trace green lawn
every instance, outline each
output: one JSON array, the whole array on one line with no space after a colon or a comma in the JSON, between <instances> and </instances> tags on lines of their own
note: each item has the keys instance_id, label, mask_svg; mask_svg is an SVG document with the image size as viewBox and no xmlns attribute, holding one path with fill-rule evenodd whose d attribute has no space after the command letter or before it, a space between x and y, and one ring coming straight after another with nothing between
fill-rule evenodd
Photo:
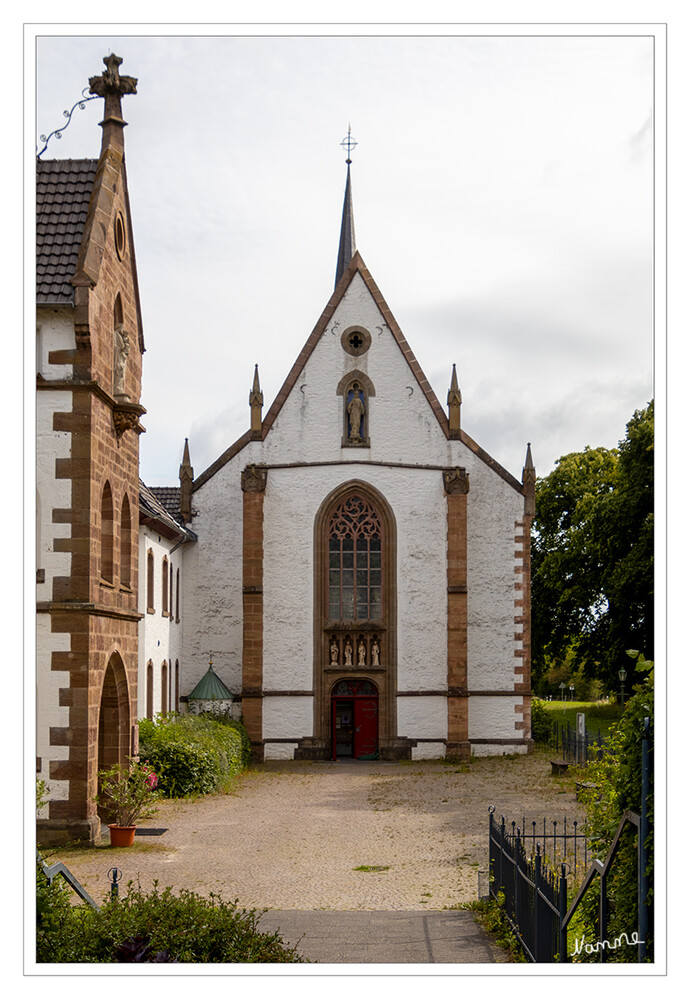
<instances>
[{"instance_id":1,"label":"green lawn","mask_svg":"<svg viewBox=\"0 0 690 999\"><path fill-rule=\"evenodd\" d=\"M576 715L581 712L585 714L587 731L592 735L596 735L600 729L602 736L606 736L611 725L621 717L620 703L601 702L557 701L543 702L551 720L565 727L569 722L571 730L576 729L577 723Z\"/></svg>"}]
</instances>

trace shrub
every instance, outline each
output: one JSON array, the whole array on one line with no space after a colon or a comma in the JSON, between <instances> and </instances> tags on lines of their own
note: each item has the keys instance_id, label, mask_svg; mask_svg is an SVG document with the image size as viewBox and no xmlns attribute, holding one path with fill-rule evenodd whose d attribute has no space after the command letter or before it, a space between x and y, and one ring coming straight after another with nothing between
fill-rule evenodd
<instances>
[{"instance_id":1,"label":"shrub","mask_svg":"<svg viewBox=\"0 0 690 999\"><path fill-rule=\"evenodd\" d=\"M50 884L37 860L36 871L36 914L37 936L39 940L44 936L51 933L54 929L71 909L70 892L62 878L54 878Z\"/></svg>"},{"instance_id":2,"label":"shrub","mask_svg":"<svg viewBox=\"0 0 690 999\"><path fill-rule=\"evenodd\" d=\"M107 901L99 912L85 906L61 908L49 926L42 929L37 936L37 963L150 963L173 962L196 963L300 963L302 959L293 948L286 946L277 934L263 933L256 927L261 913L239 909L237 902L226 902L214 893L207 898L185 889L176 896L169 887L159 891L157 883L149 894L130 884L122 898Z\"/></svg>"},{"instance_id":3,"label":"shrub","mask_svg":"<svg viewBox=\"0 0 690 999\"><path fill-rule=\"evenodd\" d=\"M540 743L548 743L551 736L552 724L552 720L543 701L533 697L531 708L531 730L533 741Z\"/></svg>"},{"instance_id":4,"label":"shrub","mask_svg":"<svg viewBox=\"0 0 690 999\"><path fill-rule=\"evenodd\" d=\"M628 809L640 814L641 802L643 725L646 717L650 717L650 738L653 738L654 693L653 686L653 664L639 656L636 668L646 676L626 705L621 719L613 726L603 759L589 763L586 768L584 780L594 786L583 792L594 856L603 860L608 851L624 811ZM624 833L621 847L607 879L607 894L610 900L609 940L637 929L637 859L636 836L631 826ZM650 834L647 843L649 853L648 873L650 877L649 902L653 899L653 769L650 778L650 794L647 802ZM598 892L588 892L582 905L584 926L596 927L598 918ZM607 960L625 962L636 961L632 948L622 947L607 954ZM647 954L652 955L651 927L647 940ZM580 960L598 960L597 956L581 956Z\"/></svg>"},{"instance_id":5,"label":"shrub","mask_svg":"<svg viewBox=\"0 0 690 999\"><path fill-rule=\"evenodd\" d=\"M143 719L139 724L140 740L140 755L148 760L158 776L158 787L164 797L180 797L193 794L205 794L227 788L233 779L246 767L249 757L249 739L241 723L206 715L158 717L155 722Z\"/></svg>"}]
</instances>

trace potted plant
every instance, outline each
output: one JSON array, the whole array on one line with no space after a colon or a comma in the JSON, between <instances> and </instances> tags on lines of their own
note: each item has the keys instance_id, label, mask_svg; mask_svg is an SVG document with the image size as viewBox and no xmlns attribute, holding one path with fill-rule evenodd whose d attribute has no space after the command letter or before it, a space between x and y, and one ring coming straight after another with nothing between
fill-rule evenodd
<instances>
[{"instance_id":1,"label":"potted plant","mask_svg":"<svg viewBox=\"0 0 690 999\"><path fill-rule=\"evenodd\" d=\"M128 846L133 844L137 820L153 816L157 810L155 803L160 797L160 793L157 789L158 778L148 762L131 761L130 767L118 765L99 771L99 791L95 800L111 820L109 824L112 846Z\"/></svg>"}]
</instances>

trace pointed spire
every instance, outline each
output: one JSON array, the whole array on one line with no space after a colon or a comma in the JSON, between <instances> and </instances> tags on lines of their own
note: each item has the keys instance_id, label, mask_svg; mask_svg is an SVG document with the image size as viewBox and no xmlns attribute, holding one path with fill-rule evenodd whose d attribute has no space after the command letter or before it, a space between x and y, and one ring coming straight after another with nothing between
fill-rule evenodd
<instances>
[{"instance_id":1,"label":"pointed spire","mask_svg":"<svg viewBox=\"0 0 690 999\"><path fill-rule=\"evenodd\" d=\"M260 388L258 369L258 364L256 364L252 389L249 396L249 401L251 418L250 429L251 439L261 439L262 429L262 419L263 395Z\"/></svg>"},{"instance_id":2,"label":"pointed spire","mask_svg":"<svg viewBox=\"0 0 690 999\"><path fill-rule=\"evenodd\" d=\"M342 217L339 247L335 282L336 286L350 262L356 250L351 188L350 163L351 165L350 152L357 144L351 137L350 125L348 127L348 137L340 144L347 148L347 175Z\"/></svg>"},{"instance_id":3,"label":"pointed spire","mask_svg":"<svg viewBox=\"0 0 690 999\"><path fill-rule=\"evenodd\" d=\"M459 389L455 362L453 365L450 388L447 397L447 401L449 412L449 421L450 437L456 439L460 438L460 409L462 401L461 394Z\"/></svg>"},{"instance_id":4,"label":"pointed spire","mask_svg":"<svg viewBox=\"0 0 690 999\"><path fill-rule=\"evenodd\" d=\"M525 516L534 517L535 513L535 499L536 473L532 457L531 449L531 445L528 441L525 463L522 474L522 481L525 498Z\"/></svg>"},{"instance_id":5,"label":"pointed spire","mask_svg":"<svg viewBox=\"0 0 690 999\"><path fill-rule=\"evenodd\" d=\"M105 98L104 120L100 123L103 129L102 144L102 150L111 145L123 149L123 129L127 125L122 116L121 99L123 95L136 94L137 79L119 74L119 67L123 61L121 57L111 53L103 59L106 69L101 75L89 79L90 93Z\"/></svg>"},{"instance_id":6,"label":"pointed spire","mask_svg":"<svg viewBox=\"0 0 690 999\"><path fill-rule=\"evenodd\" d=\"M180 513L185 523L189 523L192 518L191 499L192 489L194 478L194 470L191 465L188 441L186 437L182 461L179 470L180 492Z\"/></svg>"}]
</instances>

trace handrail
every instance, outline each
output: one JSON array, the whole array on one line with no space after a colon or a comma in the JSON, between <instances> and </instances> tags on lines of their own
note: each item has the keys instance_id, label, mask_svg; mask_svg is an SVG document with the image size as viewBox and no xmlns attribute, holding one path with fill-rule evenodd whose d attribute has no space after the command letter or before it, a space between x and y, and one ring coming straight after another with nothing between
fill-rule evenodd
<instances>
[{"instance_id":1,"label":"handrail","mask_svg":"<svg viewBox=\"0 0 690 999\"><path fill-rule=\"evenodd\" d=\"M100 911L100 907L95 902L88 893L69 870L62 862L57 862L52 865L47 865L37 851L37 860L50 885L56 876L61 875L75 892L96 911Z\"/></svg>"}]
</instances>

